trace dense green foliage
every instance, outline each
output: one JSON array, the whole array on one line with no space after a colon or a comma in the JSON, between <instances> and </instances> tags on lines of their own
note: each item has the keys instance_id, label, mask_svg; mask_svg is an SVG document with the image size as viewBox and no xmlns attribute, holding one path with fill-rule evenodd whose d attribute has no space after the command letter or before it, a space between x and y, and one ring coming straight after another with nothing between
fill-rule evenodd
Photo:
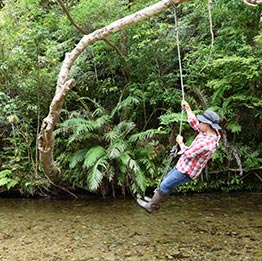
<instances>
[{"instance_id":1,"label":"dense green foliage","mask_svg":"<svg viewBox=\"0 0 262 261\"><path fill-rule=\"evenodd\" d=\"M181 93L174 24L174 10L168 10L158 15L133 25L111 36L105 41L99 41L88 47L75 63L70 74L77 82L75 89L67 96L56 135L55 157L61 168L61 184L70 188L79 188L104 194L143 191L148 187L152 188L159 182L179 128ZM261 189L262 137L262 38L261 7L249 8L240 1L215 1L212 5L212 31L214 35L214 45L211 40L209 15L206 2L197 0L182 4L177 9L186 98L196 113L209 108L215 109L222 118L223 133L220 147L205 171L198 180L191 184L181 187L178 191ZM83 35L70 22L56 1L21 0L17 1L2 1L0 7L0 107L0 191L17 190L28 195L49 193L52 188L39 163L36 140L41 120L47 115L49 104L53 96L57 77L65 52L72 50ZM71 0L66 5L71 15L87 34L155 2L142 0L137 1ZM189 145L194 136L186 121L183 126L183 135Z\"/></svg>"}]
</instances>

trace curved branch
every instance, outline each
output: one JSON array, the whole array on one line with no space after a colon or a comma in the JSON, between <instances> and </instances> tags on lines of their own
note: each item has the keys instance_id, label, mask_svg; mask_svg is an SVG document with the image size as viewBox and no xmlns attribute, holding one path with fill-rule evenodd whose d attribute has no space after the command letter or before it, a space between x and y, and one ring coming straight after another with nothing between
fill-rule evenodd
<instances>
[{"instance_id":1,"label":"curved branch","mask_svg":"<svg viewBox=\"0 0 262 261\"><path fill-rule=\"evenodd\" d=\"M60 113L67 93L74 87L75 83L74 79L68 80L68 76L72 66L75 61L88 46L99 40L103 40L108 36L123 29L124 28L161 12L167 9L173 5L188 1L189 0L162 0L162 1L128 16L122 18L110 24L87 35L84 35L74 49L70 52L66 54L59 73L57 82L55 95L50 105L48 116L43 120L38 138L38 146L40 158L45 174L54 180L59 180L60 173L59 169L56 165L53 156L53 149L55 140L54 138L53 131L60 116Z\"/></svg>"},{"instance_id":2,"label":"curved branch","mask_svg":"<svg viewBox=\"0 0 262 261\"><path fill-rule=\"evenodd\" d=\"M57 0L61 7L65 13L67 17L71 23L78 31L84 35L85 35L91 32L84 29L78 24L75 21L72 17L66 6L64 4L62 0ZM102 40L115 50L116 52L120 57L123 63L125 64L126 68L128 67L125 59L123 54L120 49L109 40L105 38L106 39L100 39ZM125 76L126 74L128 79L129 77L129 73L124 73Z\"/></svg>"},{"instance_id":3,"label":"curved branch","mask_svg":"<svg viewBox=\"0 0 262 261\"><path fill-rule=\"evenodd\" d=\"M242 0L244 4L245 4L249 6L255 7L256 6L262 4L262 0Z\"/></svg>"}]
</instances>

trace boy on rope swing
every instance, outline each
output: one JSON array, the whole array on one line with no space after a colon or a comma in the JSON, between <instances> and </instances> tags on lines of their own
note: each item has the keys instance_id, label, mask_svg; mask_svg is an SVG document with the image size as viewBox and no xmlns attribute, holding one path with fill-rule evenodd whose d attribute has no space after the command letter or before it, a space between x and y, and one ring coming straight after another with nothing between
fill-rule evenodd
<instances>
[{"instance_id":1,"label":"boy on rope swing","mask_svg":"<svg viewBox=\"0 0 262 261\"><path fill-rule=\"evenodd\" d=\"M216 113L210 110L206 110L203 115L196 115L192 112L191 108L187 102L184 99L181 104L182 108L186 110L188 121L190 125L198 134L188 148L183 142L183 138L180 134L176 137L176 141L179 145L181 150L178 154L181 155L175 167L165 176L160 185L155 191L152 199L146 197L143 199L137 199L137 203L149 213L159 209L160 205L172 190L174 188L180 185L190 182L198 177L205 166L216 150L221 136L219 132L221 128L218 124L220 119Z\"/></svg>"}]
</instances>

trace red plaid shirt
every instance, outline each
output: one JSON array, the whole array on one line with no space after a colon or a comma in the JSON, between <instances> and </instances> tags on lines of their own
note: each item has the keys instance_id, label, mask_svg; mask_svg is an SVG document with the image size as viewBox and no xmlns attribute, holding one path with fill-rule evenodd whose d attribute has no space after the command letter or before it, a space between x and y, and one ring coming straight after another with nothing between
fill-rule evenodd
<instances>
[{"instance_id":1,"label":"red plaid shirt","mask_svg":"<svg viewBox=\"0 0 262 261\"><path fill-rule=\"evenodd\" d=\"M212 135L200 132L198 119L195 116L188 119L189 124L193 129L199 133L195 138L192 143L189 147L185 146L182 149L178 154L182 154L179 159L176 165L176 169L183 173L189 175L193 179L197 178L200 174L203 169L206 165L208 161L212 156L216 149L217 149L219 140L221 136L217 130L217 136Z\"/></svg>"}]
</instances>

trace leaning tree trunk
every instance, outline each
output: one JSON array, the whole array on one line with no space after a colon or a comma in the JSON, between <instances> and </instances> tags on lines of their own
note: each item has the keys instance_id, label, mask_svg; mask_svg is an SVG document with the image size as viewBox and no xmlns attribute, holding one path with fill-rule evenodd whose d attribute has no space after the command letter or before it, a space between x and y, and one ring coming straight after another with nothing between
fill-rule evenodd
<instances>
[{"instance_id":1,"label":"leaning tree trunk","mask_svg":"<svg viewBox=\"0 0 262 261\"><path fill-rule=\"evenodd\" d=\"M53 156L53 149L55 140L54 138L53 131L59 118L64 101L67 94L75 85L74 79L68 79L69 73L74 62L88 46L95 42L95 41L102 40L109 35L121 30L122 29L161 12L173 6L190 0L163 0L149 7L143 9L131 15L125 17L114 22L103 28L97 30L83 37L72 51L66 54L58 77L55 94L49 108L49 114L43 120L38 138L38 145L40 160L42 164L45 174L54 181L59 179L59 170L55 163ZM246 4L250 5L261 4L261 0L241 0Z\"/></svg>"}]
</instances>

